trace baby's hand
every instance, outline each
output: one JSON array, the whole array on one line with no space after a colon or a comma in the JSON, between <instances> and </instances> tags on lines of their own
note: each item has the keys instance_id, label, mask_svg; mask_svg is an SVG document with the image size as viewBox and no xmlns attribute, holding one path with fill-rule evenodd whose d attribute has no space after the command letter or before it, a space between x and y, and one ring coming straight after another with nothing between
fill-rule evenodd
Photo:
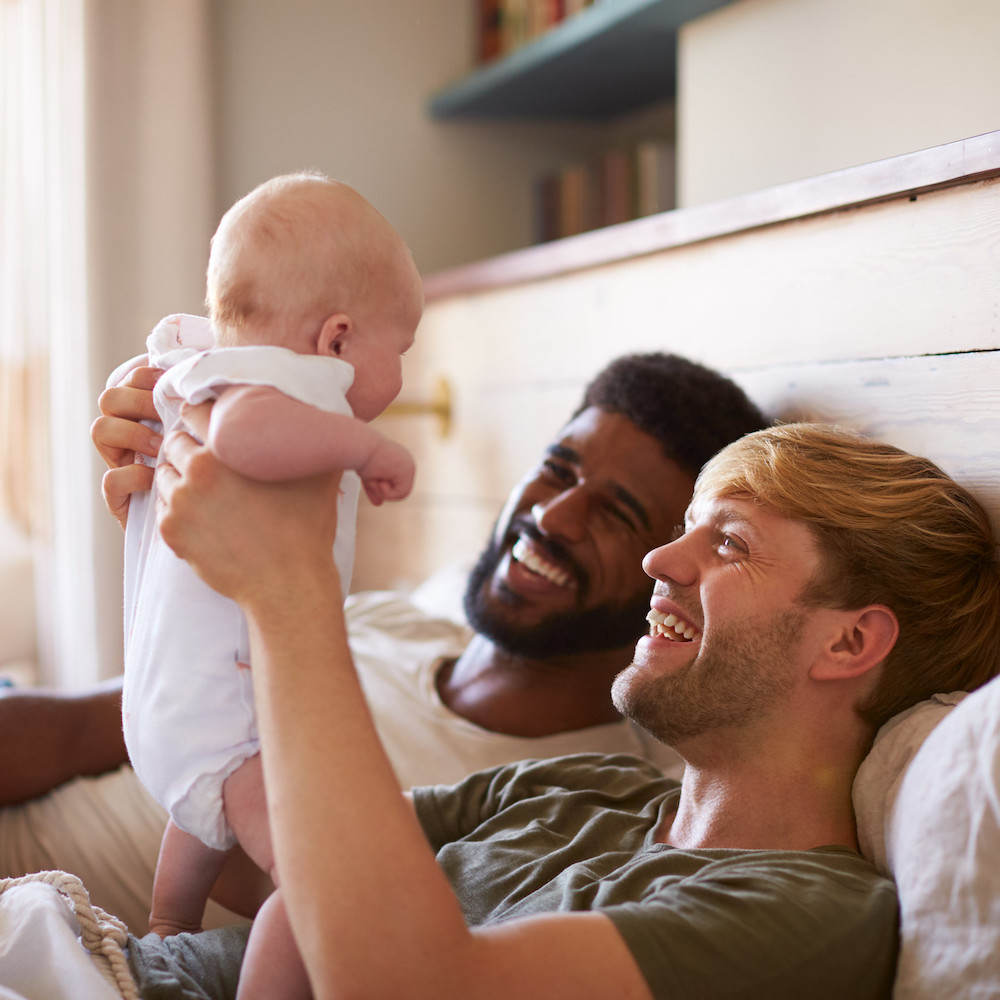
<instances>
[{"instance_id":1,"label":"baby's hand","mask_svg":"<svg viewBox=\"0 0 1000 1000\"><path fill-rule=\"evenodd\" d=\"M412 488L415 474L415 464L412 456L407 449L398 443L387 438L382 440L365 465L358 470L367 496L372 503L377 506L388 500L402 500L409 494Z\"/></svg>"}]
</instances>

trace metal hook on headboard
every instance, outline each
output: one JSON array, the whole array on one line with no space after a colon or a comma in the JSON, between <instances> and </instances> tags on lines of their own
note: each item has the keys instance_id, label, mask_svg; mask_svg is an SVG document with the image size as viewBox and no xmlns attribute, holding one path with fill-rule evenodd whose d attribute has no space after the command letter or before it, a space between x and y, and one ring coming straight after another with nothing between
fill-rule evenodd
<instances>
[{"instance_id":1,"label":"metal hook on headboard","mask_svg":"<svg viewBox=\"0 0 1000 1000\"><path fill-rule=\"evenodd\" d=\"M434 382L430 400L426 402L395 401L384 412L387 417L432 415L437 418L439 433L442 438L449 435L452 423L452 395L449 383L444 377L437 377Z\"/></svg>"}]
</instances>

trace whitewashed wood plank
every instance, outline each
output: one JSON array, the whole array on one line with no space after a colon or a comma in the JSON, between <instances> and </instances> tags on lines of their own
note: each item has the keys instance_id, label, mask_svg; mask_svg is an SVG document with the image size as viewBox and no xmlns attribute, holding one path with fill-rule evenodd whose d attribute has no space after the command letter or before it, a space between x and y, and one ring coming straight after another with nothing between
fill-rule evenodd
<instances>
[{"instance_id":1,"label":"whitewashed wood plank","mask_svg":"<svg viewBox=\"0 0 1000 1000\"><path fill-rule=\"evenodd\" d=\"M812 365L790 365L734 374L736 379L766 412L782 419L817 419L841 424L928 458L978 495L1000 531L1000 351Z\"/></svg>"},{"instance_id":2,"label":"whitewashed wood plank","mask_svg":"<svg viewBox=\"0 0 1000 1000\"><path fill-rule=\"evenodd\" d=\"M1000 532L1000 350L959 354L816 364L794 364L730 373L768 414L781 419L815 419L842 424L929 458L980 496ZM416 584L431 572L457 560L474 558L483 544L508 490L535 461L578 402L579 386L541 381L524 386L497 387L481 396L465 430L462 420L453 440L425 440L418 486L412 501L362 512L356 585Z\"/></svg>"},{"instance_id":3,"label":"whitewashed wood plank","mask_svg":"<svg viewBox=\"0 0 1000 1000\"><path fill-rule=\"evenodd\" d=\"M447 373L461 370L477 383L504 377L536 377L541 373L583 379L615 355L631 350L673 350L720 368L803 361L842 360L1000 347L1000 181L992 180L928 194L913 202L904 200L784 224L696 244L556 278L431 303L417 340Z\"/></svg>"}]
</instances>

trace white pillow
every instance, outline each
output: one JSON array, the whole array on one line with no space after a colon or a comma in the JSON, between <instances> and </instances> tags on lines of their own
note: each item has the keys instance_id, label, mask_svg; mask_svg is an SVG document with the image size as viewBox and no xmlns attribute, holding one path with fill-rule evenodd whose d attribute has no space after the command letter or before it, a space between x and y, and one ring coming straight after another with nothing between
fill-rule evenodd
<instances>
[{"instance_id":1,"label":"white pillow","mask_svg":"<svg viewBox=\"0 0 1000 1000\"><path fill-rule=\"evenodd\" d=\"M1000 681L999 677L967 697L929 735L904 775L887 827L887 848L898 886L901 911L901 949L894 997L898 1000L979 1000L1000 997Z\"/></svg>"},{"instance_id":2,"label":"white pillow","mask_svg":"<svg viewBox=\"0 0 1000 1000\"><path fill-rule=\"evenodd\" d=\"M887 849L887 832L894 806L906 769L929 734L966 695L963 691L948 694L938 694L892 718L879 729L870 752L860 767L853 786L853 800L857 824L859 844L862 855L876 866L882 874L893 877L892 855Z\"/></svg>"},{"instance_id":3,"label":"white pillow","mask_svg":"<svg viewBox=\"0 0 1000 1000\"><path fill-rule=\"evenodd\" d=\"M123 965L122 943L125 933L86 905L85 897L69 898L52 884L42 880L50 873L20 880L2 880L0 887L0 999L10 1000L120 1000L121 993L108 979L110 961L118 963L124 978L131 979ZM93 952L82 946L83 932L94 945L101 946Z\"/></svg>"}]
</instances>

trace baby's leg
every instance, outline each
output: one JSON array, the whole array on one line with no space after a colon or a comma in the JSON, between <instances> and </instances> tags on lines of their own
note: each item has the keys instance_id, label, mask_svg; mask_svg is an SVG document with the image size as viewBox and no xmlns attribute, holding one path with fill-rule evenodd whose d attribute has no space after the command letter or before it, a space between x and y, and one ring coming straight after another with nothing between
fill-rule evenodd
<instances>
[{"instance_id":1,"label":"baby's leg","mask_svg":"<svg viewBox=\"0 0 1000 1000\"><path fill-rule=\"evenodd\" d=\"M310 1000L312 992L289 925L279 890L274 891L259 910L253 924L240 974L237 1000L270 1000L276 996L286 1000ZM223 791L227 820L247 854L276 880L275 876L261 761L259 755L249 759L227 779Z\"/></svg>"},{"instance_id":2,"label":"baby's leg","mask_svg":"<svg viewBox=\"0 0 1000 1000\"><path fill-rule=\"evenodd\" d=\"M266 901L254 921L241 968L236 1000L273 1000L276 996L286 1000L311 1000L313 994L288 921L279 888Z\"/></svg>"},{"instance_id":3,"label":"baby's leg","mask_svg":"<svg viewBox=\"0 0 1000 1000\"><path fill-rule=\"evenodd\" d=\"M224 782L222 794L226 820L246 854L263 871L273 876L273 859L261 760L258 754L243 762Z\"/></svg>"},{"instance_id":4,"label":"baby's leg","mask_svg":"<svg viewBox=\"0 0 1000 1000\"><path fill-rule=\"evenodd\" d=\"M268 874L264 873L249 857L238 843L228 854L224 867L210 894L211 900L244 917L253 918L263 903L274 890L274 886Z\"/></svg>"},{"instance_id":5,"label":"baby's leg","mask_svg":"<svg viewBox=\"0 0 1000 1000\"><path fill-rule=\"evenodd\" d=\"M200 932L205 906L209 893L223 866L227 852L210 849L196 837L181 830L171 819L166 827L161 844L154 882L149 930L163 937L183 932Z\"/></svg>"}]
</instances>

